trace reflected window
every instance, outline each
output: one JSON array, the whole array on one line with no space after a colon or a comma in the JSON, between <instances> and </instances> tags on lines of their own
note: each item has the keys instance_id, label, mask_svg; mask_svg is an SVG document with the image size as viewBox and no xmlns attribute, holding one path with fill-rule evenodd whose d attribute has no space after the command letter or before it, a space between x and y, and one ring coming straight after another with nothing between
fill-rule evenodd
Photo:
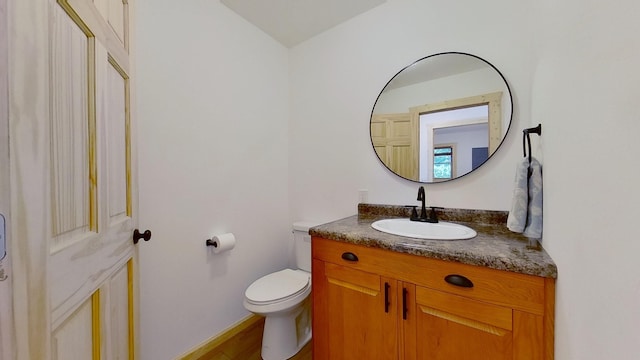
<instances>
[{"instance_id":1,"label":"reflected window","mask_svg":"<svg viewBox=\"0 0 640 360\"><path fill-rule=\"evenodd\" d=\"M447 180L453 178L453 161L454 157L453 150L454 152L453 146L439 146L434 148L434 167L433 172L435 181L442 180Z\"/></svg>"}]
</instances>

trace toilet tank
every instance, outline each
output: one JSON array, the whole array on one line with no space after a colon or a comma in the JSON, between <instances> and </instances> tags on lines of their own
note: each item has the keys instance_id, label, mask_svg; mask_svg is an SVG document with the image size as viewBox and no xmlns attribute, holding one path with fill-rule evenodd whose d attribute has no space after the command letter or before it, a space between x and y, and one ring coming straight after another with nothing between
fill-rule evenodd
<instances>
[{"instance_id":1,"label":"toilet tank","mask_svg":"<svg viewBox=\"0 0 640 360\"><path fill-rule=\"evenodd\" d=\"M311 237L308 232L310 228L319 225L321 223L305 221L301 221L293 224L294 249L295 255L295 261L297 268L311 273Z\"/></svg>"}]
</instances>

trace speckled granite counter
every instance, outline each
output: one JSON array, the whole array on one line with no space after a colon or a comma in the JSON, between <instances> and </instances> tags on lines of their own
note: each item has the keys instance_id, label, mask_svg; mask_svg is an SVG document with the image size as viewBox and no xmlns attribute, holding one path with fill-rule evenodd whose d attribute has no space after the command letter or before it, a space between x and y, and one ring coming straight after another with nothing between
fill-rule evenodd
<instances>
[{"instance_id":1,"label":"speckled granite counter","mask_svg":"<svg viewBox=\"0 0 640 360\"><path fill-rule=\"evenodd\" d=\"M313 236L350 243L444 260L543 277L557 278L557 267L548 254L540 247L530 248L528 239L505 228L507 212L475 210L447 209L438 212L440 220L459 223L473 228L478 234L474 239L447 241L417 239L393 235L381 232L372 228L370 224L381 218L400 217L408 217L410 210L401 206L359 204L357 215L335 221L311 228L309 233Z\"/></svg>"}]
</instances>

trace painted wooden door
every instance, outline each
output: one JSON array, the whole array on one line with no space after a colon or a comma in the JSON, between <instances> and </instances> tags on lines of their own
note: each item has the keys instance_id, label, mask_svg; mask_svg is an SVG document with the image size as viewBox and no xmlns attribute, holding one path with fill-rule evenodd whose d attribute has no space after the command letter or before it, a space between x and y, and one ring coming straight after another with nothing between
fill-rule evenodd
<instances>
[{"instance_id":1,"label":"painted wooden door","mask_svg":"<svg viewBox=\"0 0 640 360\"><path fill-rule=\"evenodd\" d=\"M11 266L10 259L6 254L9 247L6 234L10 227L10 217L9 158L8 137L8 59L7 55L8 49L7 0L0 0L0 145L0 192L0 359L13 359L12 327L13 321L12 309L11 280L9 275Z\"/></svg>"},{"instance_id":2,"label":"painted wooden door","mask_svg":"<svg viewBox=\"0 0 640 360\"><path fill-rule=\"evenodd\" d=\"M12 231L11 253L15 326L15 358L20 359L134 359L134 308L136 252L131 239L136 223L136 200L135 145L132 140L132 44L129 37L133 16L130 0L20 0L11 2L9 15L10 105L9 109Z\"/></svg>"}]
</instances>

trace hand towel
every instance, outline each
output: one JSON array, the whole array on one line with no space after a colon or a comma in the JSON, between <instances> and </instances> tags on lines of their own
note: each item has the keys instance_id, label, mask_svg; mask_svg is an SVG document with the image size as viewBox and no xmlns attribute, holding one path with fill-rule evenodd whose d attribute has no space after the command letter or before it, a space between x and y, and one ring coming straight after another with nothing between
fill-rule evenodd
<instances>
[{"instance_id":1,"label":"hand towel","mask_svg":"<svg viewBox=\"0 0 640 360\"><path fill-rule=\"evenodd\" d=\"M526 158L518 164L516 168L516 174L511 209L508 215L507 222L507 226L512 232L522 233L526 227L528 208L528 174L529 164Z\"/></svg>"},{"instance_id":2,"label":"hand towel","mask_svg":"<svg viewBox=\"0 0 640 360\"><path fill-rule=\"evenodd\" d=\"M521 233L525 236L531 238L540 239L542 235L542 171L540 163L535 158L531 158L531 164L526 157L517 165L511 210L508 215L507 226L513 232Z\"/></svg>"}]
</instances>

